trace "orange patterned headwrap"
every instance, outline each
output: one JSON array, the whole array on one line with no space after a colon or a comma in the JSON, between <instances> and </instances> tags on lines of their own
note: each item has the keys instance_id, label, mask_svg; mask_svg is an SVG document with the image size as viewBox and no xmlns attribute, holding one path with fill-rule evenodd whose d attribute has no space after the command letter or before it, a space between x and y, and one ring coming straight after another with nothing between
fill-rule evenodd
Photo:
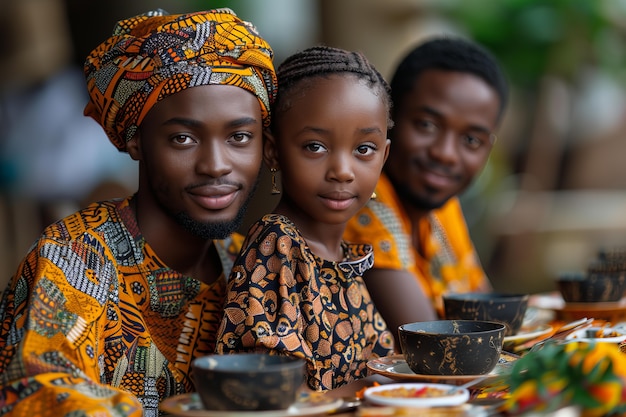
<instances>
[{"instance_id":1,"label":"orange patterned headwrap","mask_svg":"<svg viewBox=\"0 0 626 417\"><path fill-rule=\"evenodd\" d=\"M232 10L224 8L187 14L170 15L160 9L118 22L111 37L92 51L86 60L84 68L90 100L85 109L84 114L93 118L101 125L112 142L121 151L126 151L126 142L131 139L147 113L157 102L170 95L192 87L212 84L237 86L251 92L258 98L261 108L264 126L268 126L270 121L270 106L276 95L277 82L273 62L273 52L269 44L259 36L253 25L238 18Z\"/></svg>"}]
</instances>

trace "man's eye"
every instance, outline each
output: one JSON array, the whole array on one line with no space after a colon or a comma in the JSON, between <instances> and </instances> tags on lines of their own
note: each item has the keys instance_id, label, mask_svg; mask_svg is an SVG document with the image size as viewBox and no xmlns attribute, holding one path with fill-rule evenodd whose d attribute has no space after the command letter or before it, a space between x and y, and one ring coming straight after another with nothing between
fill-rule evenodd
<instances>
[{"instance_id":1,"label":"man's eye","mask_svg":"<svg viewBox=\"0 0 626 417\"><path fill-rule=\"evenodd\" d=\"M476 149L480 148L487 139L479 137L481 136L471 134L473 135L465 135L464 138L464 143L471 149Z\"/></svg>"},{"instance_id":2,"label":"man's eye","mask_svg":"<svg viewBox=\"0 0 626 417\"><path fill-rule=\"evenodd\" d=\"M240 143L246 143L251 140L252 136L251 134L244 132L239 132L232 135L232 138L235 142Z\"/></svg>"},{"instance_id":3,"label":"man's eye","mask_svg":"<svg viewBox=\"0 0 626 417\"><path fill-rule=\"evenodd\" d=\"M416 129L421 132L428 133L434 133L438 131L438 126L434 123L431 121L423 119L419 119L415 121L415 123Z\"/></svg>"},{"instance_id":4,"label":"man's eye","mask_svg":"<svg viewBox=\"0 0 626 417\"><path fill-rule=\"evenodd\" d=\"M194 143L194 139L189 136L185 135L178 135L174 137L171 140L177 144L181 144L182 145Z\"/></svg>"}]
</instances>

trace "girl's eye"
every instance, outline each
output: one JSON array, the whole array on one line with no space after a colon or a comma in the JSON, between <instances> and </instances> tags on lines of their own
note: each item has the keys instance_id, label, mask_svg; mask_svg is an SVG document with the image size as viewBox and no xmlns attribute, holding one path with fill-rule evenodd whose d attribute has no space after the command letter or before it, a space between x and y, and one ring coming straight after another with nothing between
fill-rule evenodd
<instances>
[{"instance_id":1,"label":"girl's eye","mask_svg":"<svg viewBox=\"0 0 626 417\"><path fill-rule=\"evenodd\" d=\"M368 156L376 152L377 149L375 145L365 144L363 145L358 146L356 150L358 154L364 156Z\"/></svg>"},{"instance_id":2,"label":"girl's eye","mask_svg":"<svg viewBox=\"0 0 626 417\"><path fill-rule=\"evenodd\" d=\"M305 145L305 149L311 152L315 153L319 153L324 152L326 148L321 144L319 143L310 143Z\"/></svg>"},{"instance_id":3,"label":"girl's eye","mask_svg":"<svg viewBox=\"0 0 626 417\"><path fill-rule=\"evenodd\" d=\"M186 145L190 144L195 143L195 140L191 137L187 135L181 135L174 136L172 139L173 142L180 145Z\"/></svg>"}]
</instances>

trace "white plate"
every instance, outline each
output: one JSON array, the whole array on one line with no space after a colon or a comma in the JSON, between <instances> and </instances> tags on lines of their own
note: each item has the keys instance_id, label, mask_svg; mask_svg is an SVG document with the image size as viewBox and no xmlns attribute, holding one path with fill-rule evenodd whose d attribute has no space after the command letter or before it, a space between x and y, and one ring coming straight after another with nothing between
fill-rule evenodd
<instances>
[{"instance_id":1,"label":"white plate","mask_svg":"<svg viewBox=\"0 0 626 417\"><path fill-rule=\"evenodd\" d=\"M305 395L287 409L281 410L247 411L232 411L210 410L205 409L199 396L197 393L188 393L171 397L164 400L161 404L160 409L170 415L182 417L287 417L296 416L300 417L324 414L337 409L342 405L343 400L329 397L325 398L321 395L312 394L311 396Z\"/></svg>"},{"instance_id":2,"label":"white plate","mask_svg":"<svg viewBox=\"0 0 626 417\"><path fill-rule=\"evenodd\" d=\"M626 333L620 330L607 327L589 327L589 328L578 330L566 336L566 340L605 343L620 343L626 340ZM615 333L618 335L617 336L603 337L597 337L595 336L599 331L604 335Z\"/></svg>"},{"instance_id":3,"label":"white plate","mask_svg":"<svg viewBox=\"0 0 626 417\"><path fill-rule=\"evenodd\" d=\"M429 383L400 383L396 384L387 384L369 388L364 391L364 396L366 400L372 403L380 405L403 407L431 407L454 406L463 404L469 400L469 391L465 388L460 388L453 385ZM446 391L443 395L430 397L415 397L387 396L381 395L382 392L391 390L402 389L403 388L409 390L418 390L426 388L432 388ZM453 389L455 391L448 392Z\"/></svg>"},{"instance_id":4,"label":"white plate","mask_svg":"<svg viewBox=\"0 0 626 417\"><path fill-rule=\"evenodd\" d=\"M401 354L397 354L384 357L376 358L368 361L367 366L369 370L395 380L400 381L425 382L461 385L484 376L482 375L429 375L417 374L412 371ZM503 376L509 374L514 362L519 359L518 355L502 352L499 360L494 369L488 374L488 378L478 386L488 385L492 381L497 381Z\"/></svg>"},{"instance_id":5,"label":"white plate","mask_svg":"<svg viewBox=\"0 0 626 417\"><path fill-rule=\"evenodd\" d=\"M518 333L514 335L504 337L504 344L505 348L512 346L549 334L554 328L548 324L541 324L536 326L528 327L522 327Z\"/></svg>"}]
</instances>

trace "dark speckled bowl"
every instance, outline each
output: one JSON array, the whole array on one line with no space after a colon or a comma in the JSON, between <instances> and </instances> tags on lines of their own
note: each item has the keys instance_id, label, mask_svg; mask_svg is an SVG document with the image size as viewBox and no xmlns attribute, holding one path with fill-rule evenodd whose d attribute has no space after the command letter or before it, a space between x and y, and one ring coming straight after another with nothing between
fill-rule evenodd
<instances>
[{"instance_id":1,"label":"dark speckled bowl","mask_svg":"<svg viewBox=\"0 0 626 417\"><path fill-rule=\"evenodd\" d=\"M437 321L418 322L401 325L399 329L400 344L405 360L413 372L422 375L482 375L491 372L497 364L502 350L505 328L505 324L494 322L466 320L441 320Z\"/></svg>"},{"instance_id":2,"label":"dark speckled bowl","mask_svg":"<svg viewBox=\"0 0 626 417\"><path fill-rule=\"evenodd\" d=\"M289 356L280 356L257 353L237 353L239 354L211 355L198 358L192 362L193 378L204 407L208 410L278 410L287 408L296 401L298 392L305 379L305 360Z\"/></svg>"},{"instance_id":3,"label":"dark speckled bowl","mask_svg":"<svg viewBox=\"0 0 626 417\"><path fill-rule=\"evenodd\" d=\"M591 272L587 274L579 274L573 273L560 275L557 281L558 288L565 302L572 303L588 303L615 302L620 300L624 295L626 288L626 274L622 273L619 274L595 272Z\"/></svg>"},{"instance_id":4,"label":"dark speckled bowl","mask_svg":"<svg viewBox=\"0 0 626 417\"><path fill-rule=\"evenodd\" d=\"M445 317L447 319L494 321L503 323L508 327L504 336L511 336L517 334L521 328L528 304L529 294L485 293L460 293L458 294L445 294L443 298Z\"/></svg>"}]
</instances>

